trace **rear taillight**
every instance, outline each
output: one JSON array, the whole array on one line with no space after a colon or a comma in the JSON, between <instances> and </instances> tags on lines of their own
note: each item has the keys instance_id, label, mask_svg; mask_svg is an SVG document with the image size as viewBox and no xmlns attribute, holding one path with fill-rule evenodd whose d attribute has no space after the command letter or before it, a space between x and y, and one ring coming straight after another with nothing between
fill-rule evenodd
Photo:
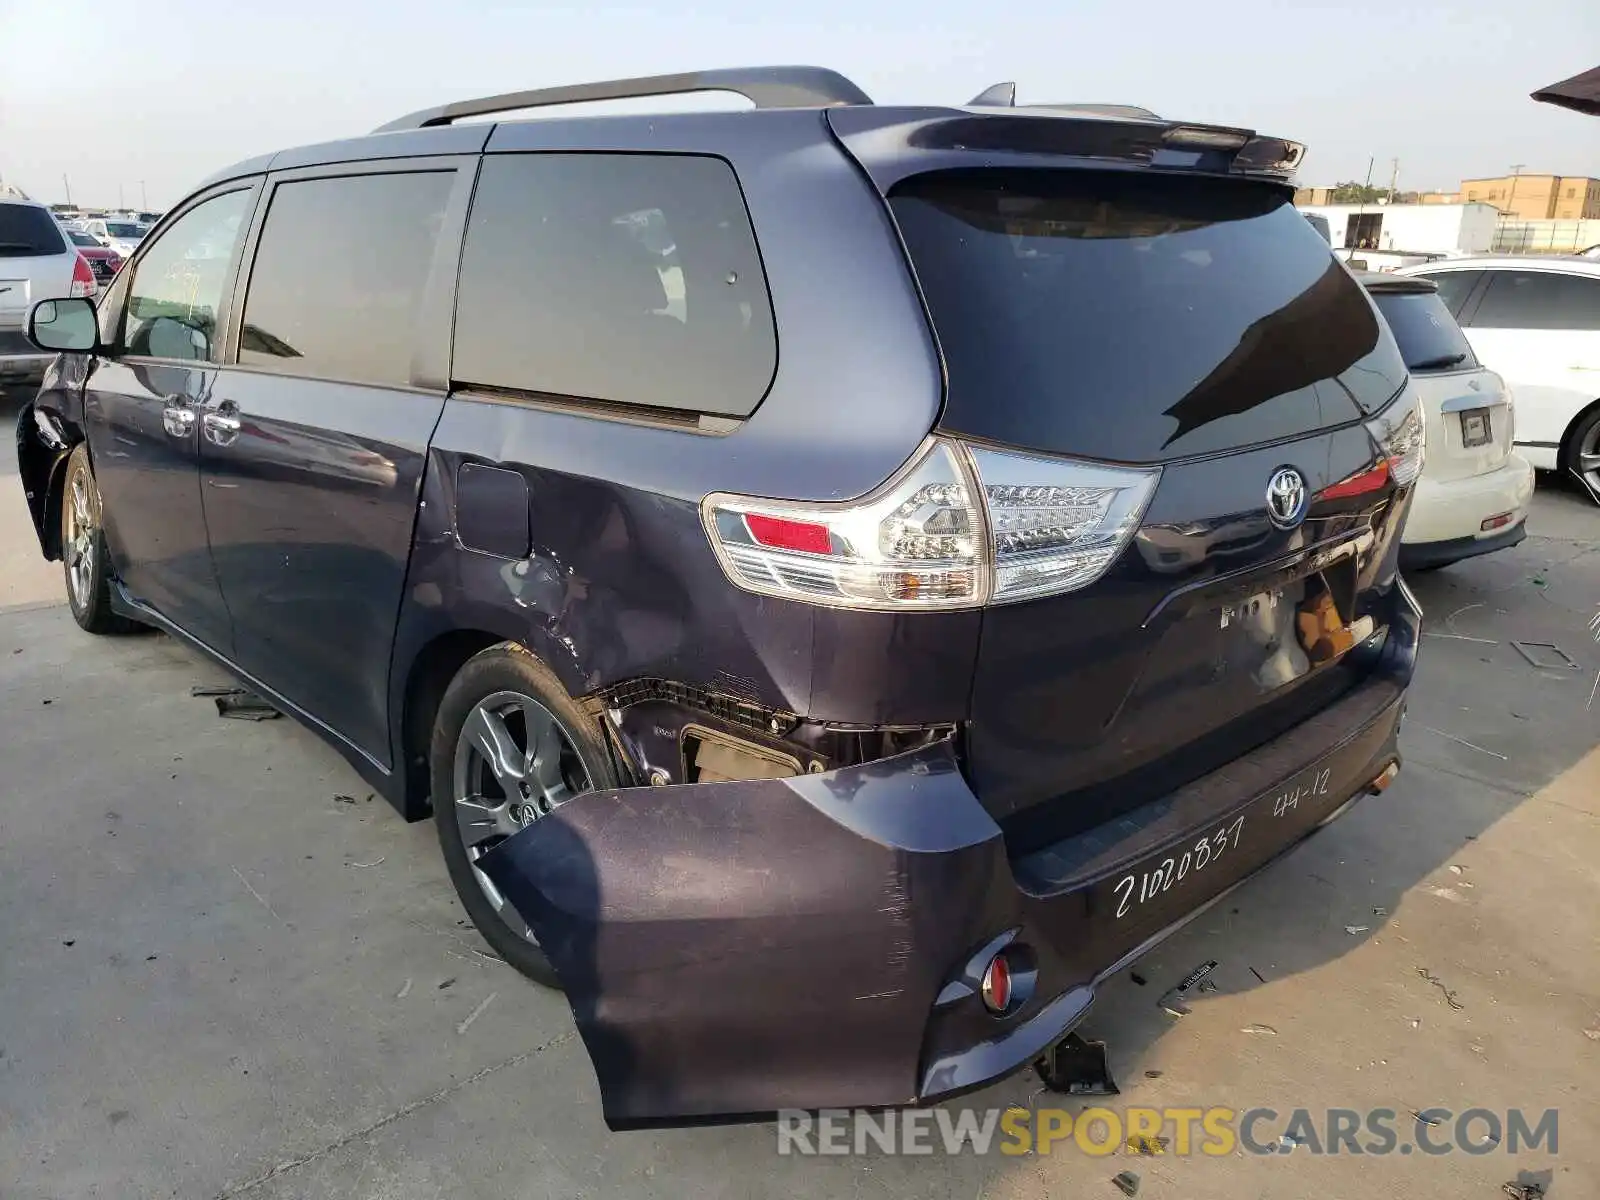
<instances>
[{"instance_id":1,"label":"rear taillight","mask_svg":"<svg viewBox=\"0 0 1600 1200\"><path fill-rule=\"evenodd\" d=\"M1397 486L1406 487L1415 482L1422 472L1425 454L1425 424L1415 396L1410 394L1405 401L1393 405L1378 417L1369 422L1367 427L1378 444L1386 462L1387 470Z\"/></svg>"},{"instance_id":2,"label":"rear taillight","mask_svg":"<svg viewBox=\"0 0 1600 1200\"><path fill-rule=\"evenodd\" d=\"M72 282L69 291L70 298L92 297L95 293L97 286L93 270L85 257L80 253L75 256Z\"/></svg>"},{"instance_id":3,"label":"rear taillight","mask_svg":"<svg viewBox=\"0 0 1600 1200\"><path fill-rule=\"evenodd\" d=\"M749 591L839 607L888 610L968 608L1075 590L1099 577L1128 543L1159 479L1159 468L1133 469L1019 455L970 446L951 439L933 437L892 480L862 499L838 504L795 502L721 494L708 495L701 508L707 531L730 580Z\"/></svg>"}]
</instances>

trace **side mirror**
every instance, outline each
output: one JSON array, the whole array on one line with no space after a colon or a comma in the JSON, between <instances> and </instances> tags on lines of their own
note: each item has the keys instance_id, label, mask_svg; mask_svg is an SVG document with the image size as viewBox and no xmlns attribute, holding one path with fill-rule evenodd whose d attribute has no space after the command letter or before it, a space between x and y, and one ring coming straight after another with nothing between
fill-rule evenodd
<instances>
[{"instance_id":1,"label":"side mirror","mask_svg":"<svg viewBox=\"0 0 1600 1200\"><path fill-rule=\"evenodd\" d=\"M99 344L97 312L92 302L84 298L42 300L30 311L26 333L30 341L41 350L60 352L92 352Z\"/></svg>"}]
</instances>

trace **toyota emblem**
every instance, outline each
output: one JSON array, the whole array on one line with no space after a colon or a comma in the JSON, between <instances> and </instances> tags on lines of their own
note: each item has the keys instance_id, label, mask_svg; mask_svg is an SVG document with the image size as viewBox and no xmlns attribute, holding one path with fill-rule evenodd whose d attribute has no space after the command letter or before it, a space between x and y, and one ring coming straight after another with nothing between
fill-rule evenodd
<instances>
[{"instance_id":1,"label":"toyota emblem","mask_svg":"<svg viewBox=\"0 0 1600 1200\"><path fill-rule=\"evenodd\" d=\"M1269 517L1274 525L1283 529L1296 528L1304 518L1307 506L1307 491L1304 479L1298 471L1291 467L1283 467L1274 472L1268 483L1266 494Z\"/></svg>"}]
</instances>

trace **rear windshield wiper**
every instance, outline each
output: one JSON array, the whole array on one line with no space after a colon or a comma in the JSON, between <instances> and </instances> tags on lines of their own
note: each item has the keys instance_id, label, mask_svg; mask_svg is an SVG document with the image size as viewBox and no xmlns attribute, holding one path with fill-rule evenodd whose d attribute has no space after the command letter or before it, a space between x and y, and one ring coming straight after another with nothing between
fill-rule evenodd
<instances>
[{"instance_id":1,"label":"rear windshield wiper","mask_svg":"<svg viewBox=\"0 0 1600 1200\"><path fill-rule=\"evenodd\" d=\"M1442 369L1457 365L1465 361L1467 356L1464 352L1450 355L1441 355L1410 364L1409 370L1420 371Z\"/></svg>"}]
</instances>

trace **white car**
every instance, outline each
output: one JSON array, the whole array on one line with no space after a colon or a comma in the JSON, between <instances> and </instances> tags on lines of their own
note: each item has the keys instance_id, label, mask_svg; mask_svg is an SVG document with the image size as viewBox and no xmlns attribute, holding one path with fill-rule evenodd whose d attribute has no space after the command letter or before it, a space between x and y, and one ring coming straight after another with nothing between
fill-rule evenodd
<instances>
[{"instance_id":1,"label":"white car","mask_svg":"<svg viewBox=\"0 0 1600 1200\"><path fill-rule=\"evenodd\" d=\"M1546 258L1522 256L1460 259L1404 269L1396 274L1433 280L1480 360L1505 378L1517 396L1516 446L1535 467L1582 479L1591 496L1600 501L1600 261L1574 257Z\"/></svg>"},{"instance_id":2,"label":"white car","mask_svg":"<svg viewBox=\"0 0 1600 1200\"><path fill-rule=\"evenodd\" d=\"M0 385L37 382L53 355L39 350L27 340L24 331L28 311L35 302L46 299L94 296L98 287L92 270L45 206L26 200L0 199Z\"/></svg>"},{"instance_id":3,"label":"white car","mask_svg":"<svg viewBox=\"0 0 1600 1200\"><path fill-rule=\"evenodd\" d=\"M125 260L132 255L148 231L147 227L132 220L110 218L91 220L85 223L85 231L102 244L115 251Z\"/></svg>"},{"instance_id":4,"label":"white car","mask_svg":"<svg viewBox=\"0 0 1600 1200\"><path fill-rule=\"evenodd\" d=\"M1403 534L1400 560L1403 570L1426 570L1515 545L1525 537L1525 520L1534 485L1532 465L1513 449L1515 422L1512 392L1498 373L1481 365L1433 283L1392 273L1357 274L1390 328L1409 371L1425 414L1425 453L1423 469Z\"/></svg>"}]
</instances>

